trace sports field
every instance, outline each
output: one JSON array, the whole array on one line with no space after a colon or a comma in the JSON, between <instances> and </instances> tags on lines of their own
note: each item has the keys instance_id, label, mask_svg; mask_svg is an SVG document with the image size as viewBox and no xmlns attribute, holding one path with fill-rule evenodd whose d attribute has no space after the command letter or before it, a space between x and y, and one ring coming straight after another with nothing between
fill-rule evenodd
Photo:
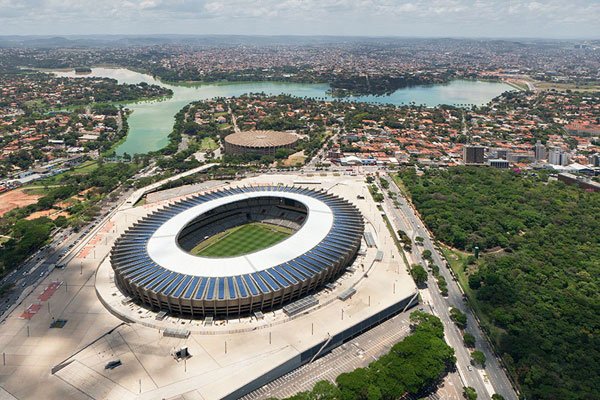
<instances>
[{"instance_id":1,"label":"sports field","mask_svg":"<svg viewBox=\"0 0 600 400\"><path fill-rule=\"evenodd\" d=\"M270 246L283 240L291 235L294 232L290 229L268 224L260 223L256 222L236 227L225 231L211 237L203 241L191 250L191 254L200 256L211 257L232 257L254 252Z\"/></svg>"}]
</instances>

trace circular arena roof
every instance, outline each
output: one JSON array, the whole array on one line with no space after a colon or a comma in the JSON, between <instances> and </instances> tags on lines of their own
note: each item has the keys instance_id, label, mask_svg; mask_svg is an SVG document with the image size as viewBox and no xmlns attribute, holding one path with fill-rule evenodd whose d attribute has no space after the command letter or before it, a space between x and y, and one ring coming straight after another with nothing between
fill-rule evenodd
<instances>
[{"instance_id":1,"label":"circular arena roof","mask_svg":"<svg viewBox=\"0 0 600 400\"><path fill-rule=\"evenodd\" d=\"M228 189L199 195L168 206L145 217L130 228L118 239L111 253L111 262L117 282L122 290L143 304L180 314L204 315L239 314L276 307L305 295L337 277L354 257L360 245L364 227L362 216L356 208L345 200L322 191L296 187L270 186L257 186ZM275 207L279 219L287 213L298 215L298 202L306 212L305 218L295 233L273 246L245 255L226 258L214 258L194 256L181 248L178 241L183 231L194 233L195 226L201 218L207 218L203 228L209 228L233 216L243 222L246 215L250 218L248 210L259 210L263 207Z\"/></svg>"},{"instance_id":2,"label":"circular arena roof","mask_svg":"<svg viewBox=\"0 0 600 400\"><path fill-rule=\"evenodd\" d=\"M294 134L285 132L268 130L255 130L251 131L244 131L231 134L225 137L225 141L233 145L241 146L251 148L259 148L274 147L290 145L296 142L299 138Z\"/></svg>"}]
</instances>

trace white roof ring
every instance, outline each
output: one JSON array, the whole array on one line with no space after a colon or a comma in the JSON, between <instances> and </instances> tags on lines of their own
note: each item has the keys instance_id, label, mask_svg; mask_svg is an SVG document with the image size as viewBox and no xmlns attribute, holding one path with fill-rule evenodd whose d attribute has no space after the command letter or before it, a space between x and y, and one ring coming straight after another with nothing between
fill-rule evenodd
<instances>
[{"instance_id":1,"label":"white roof ring","mask_svg":"<svg viewBox=\"0 0 600 400\"><path fill-rule=\"evenodd\" d=\"M164 268L181 274L209 277L221 277L247 274L268 269L300 256L316 246L326 237L333 225L333 213L330 207L321 200L303 194L277 191L258 191L236 194L211 200L185 210L163 223L148 240L147 247L148 254L152 260ZM178 236L182 229L199 216L218 207L247 199L260 197L275 197L292 199L305 205L308 211L305 222L299 230L284 240L270 247L248 254L235 257L223 258L214 258L195 256L182 249L177 242Z\"/></svg>"}]
</instances>

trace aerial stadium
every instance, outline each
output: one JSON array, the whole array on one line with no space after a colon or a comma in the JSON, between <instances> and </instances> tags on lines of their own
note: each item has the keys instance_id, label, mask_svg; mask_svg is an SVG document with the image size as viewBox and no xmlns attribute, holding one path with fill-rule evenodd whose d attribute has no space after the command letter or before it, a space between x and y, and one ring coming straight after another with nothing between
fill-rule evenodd
<instances>
[{"instance_id":1,"label":"aerial stadium","mask_svg":"<svg viewBox=\"0 0 600 400\"><path fill-rule=\"evenodd\" d=\"M224 151L228 154L243 154L250 153L264 155L274 155L278 149L289 149L293 148L298 140L298 136L292 133L269 130L253 130L234 133L229 135L224 138Z\"/></svg>"},{"instance_id":2,"label":"aerial stadium","mask_svg":"<svg viewBox=\"0 0 600 400\"><path fill-rule=\"evenodd\" d=\"M110 258L116 282L121 291L138 303L155 310L198 318L210 316L228 318L276 309L304 298L336 280L354 259L360 246L364 228L363 217L356 207L344 199L326 192L293 186L273 186L269 185L231 188L200 194L174 203L144 217L124 232L113 246Z\"/></svg>"}]
</instances>

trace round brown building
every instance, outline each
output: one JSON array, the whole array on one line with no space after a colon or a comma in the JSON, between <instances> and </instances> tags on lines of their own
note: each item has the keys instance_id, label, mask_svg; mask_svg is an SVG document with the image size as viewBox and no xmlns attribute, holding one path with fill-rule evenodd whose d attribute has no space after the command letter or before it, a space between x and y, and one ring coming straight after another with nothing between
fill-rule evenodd
<instances>
[{"instance_id":1,"label":"round brown building","mask_svg":"<svg viewBox=\"0 0 600 400\"><path fill-rule=\"evenodd\" d=\"M274 155L278 149L286 149L293 148L298 140L298 136L292 133L278 131L264 130L255 130L251 131L244 131L231 134L224 138L224 149L226 154L245 154L250 153L264 155Z\"/></svg>"}]
</instances>

